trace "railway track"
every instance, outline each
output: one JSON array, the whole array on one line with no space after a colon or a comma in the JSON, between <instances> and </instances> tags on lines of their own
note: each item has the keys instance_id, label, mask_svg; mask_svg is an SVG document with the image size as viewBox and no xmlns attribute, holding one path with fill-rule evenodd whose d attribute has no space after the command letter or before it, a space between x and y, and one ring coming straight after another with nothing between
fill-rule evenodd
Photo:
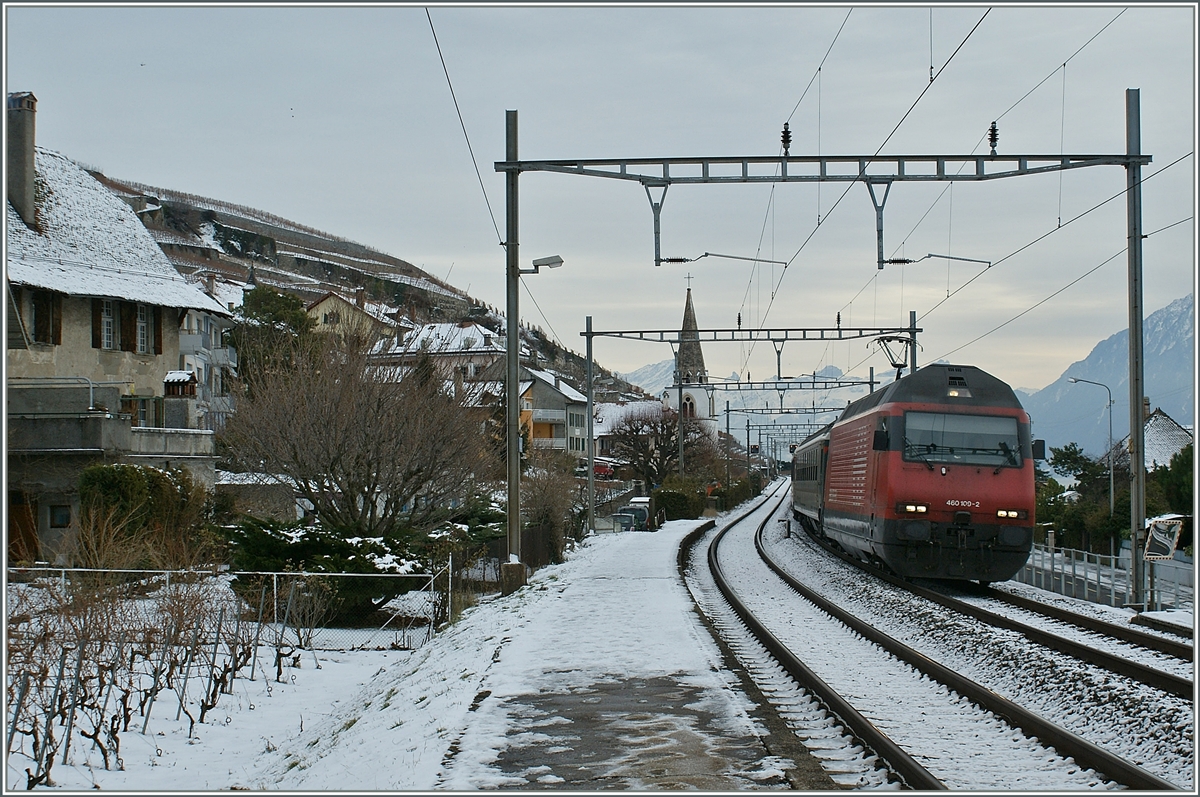
<instances>
[{"instance_id":1,"label":"railway track","mask_svg":"<svg viewBox=\"0 0 1200 797\"><path fill-rule=\"evenodd\" d=\"M969 582L960 586L934 585L899 578L828 545L825 540L813 537L813 541L845 562L879 579L943 607L995 627L1020 633L1035 643L1179 697L1193 699L1194 686L1192 676L1193 646L1138 630L1120 626L1009 594L991 587L981 588Z\"/></svg>"},{"instance_id":2,"label":"railway track","mask_svg":"<svg viewBox=\"0 0 1200 797\"><path fill-rule=\"evenodd\" d=\"M754 643L732 640L733 648L756 646L747 669L783 671L801 687L807 701L817 700L843 726L845 737L887 762L894 779L916 789L962 788L1039 789L1101 788L1119 785L1141 789L1171 789L1179 787L971 681L910 647L849 616L815 593L798 598L806 588L757 557L723 552L723 548L748 549L780 507L774 495L753 519L758 530L746 530L747 518L739 518L712 536L708 549L708 568L714 593L697 599L727 635L752 637ZM692 565L694 595L705 593L695 556ZM777 709L787 719L790 710L786 696ZM872 761L872 754L863 753L862 761ZM768 654L775 663L760 660Z\"/></svg>"}]
</instances>

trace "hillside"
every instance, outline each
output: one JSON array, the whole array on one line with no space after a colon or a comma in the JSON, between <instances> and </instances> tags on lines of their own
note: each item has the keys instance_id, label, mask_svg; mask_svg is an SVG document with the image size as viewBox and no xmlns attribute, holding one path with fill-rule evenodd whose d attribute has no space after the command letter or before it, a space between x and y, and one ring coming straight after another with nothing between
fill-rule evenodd
<instances>
[{"instance_id":1,"label":"hillside","mask_svg":"<svg viewBox=\"0 0 1200 797\"><path fill-rule=\"evenodd\" d=\"M92 168L88 173L132 207L176 269L184 275L210 271L239 282L252 282L296 295L309 304L332 291L351 297L362 286L368 298L395 306L414 324L474 320L503 336L507 326L502 312L402 259L349 240L255 209L214 199L110 177ZM587 363L582 355L562 348L537 326L522 324L520 341L530 352L530 364L559 374L583 389ZM639 390L596 363L596 377L614 380L605 384L608 399L640 396Z\"/></svg>"}]
</instances>

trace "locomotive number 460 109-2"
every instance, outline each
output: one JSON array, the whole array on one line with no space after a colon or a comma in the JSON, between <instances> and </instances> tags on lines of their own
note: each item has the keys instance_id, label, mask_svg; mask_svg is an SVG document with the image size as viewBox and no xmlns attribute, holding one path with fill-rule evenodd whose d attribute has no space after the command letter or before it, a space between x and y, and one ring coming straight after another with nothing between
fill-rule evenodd
<instances>
[{"instance_id":1,"label":"locomotive number 460 109-2","mask_svg":"<svg viewBox=\"0 0 1200 797\"><path fill-rule=\"evenodd\" d=\"M979 508L981 505L979 501L950 499L946 501L946 506L973 508Z\"/></svg>"}]
</instances>

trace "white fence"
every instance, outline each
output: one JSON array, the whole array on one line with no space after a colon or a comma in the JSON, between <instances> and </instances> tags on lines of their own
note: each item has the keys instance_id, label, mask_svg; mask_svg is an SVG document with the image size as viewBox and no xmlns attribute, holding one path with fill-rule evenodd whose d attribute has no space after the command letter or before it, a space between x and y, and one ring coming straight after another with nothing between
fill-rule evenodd
<instances>
[{"instance_id":1,"label":"white fence","mask_svg":"<svg viewBox=\"0 0 1200 797\"><path fill-rule=\"evenodd\" d=\"M1060 594L1114 606L1128 606L1133 600L1133 586L1130 573L1128 550L1117 556L1108 556L1071 549L1053 548L1035 543L1025 566L1014 576L1013 580ZM1148 587L1146 597L1147 608L1151 610L1194 607L1193 565L1189 562L1174 560L1158 562L1147 559Z\"/></svg>"}]
</instances>

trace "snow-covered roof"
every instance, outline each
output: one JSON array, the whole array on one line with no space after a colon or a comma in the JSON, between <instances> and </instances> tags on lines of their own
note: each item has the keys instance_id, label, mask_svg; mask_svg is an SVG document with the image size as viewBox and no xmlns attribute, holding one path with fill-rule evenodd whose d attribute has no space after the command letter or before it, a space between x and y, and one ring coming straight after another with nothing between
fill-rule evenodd
<instances>
[{"instance_id":1,"label":"snow-covered roof","mask_svg":"<svg viewBox=\"0 0 1200 797\"><path fill-rule=\"evenodd\" d=\"M531 368L527 369L530 374L554 388L564 395L570 401L582 403L586 403L587 399L585 395L582 394L561 378L550 372L536 370Z\"/></svg>"},{"instance_id":2,"label":"snow-covered roof","mask_svg":"<svg viewBox=\"0 0 1200 797\"><path fill-rule=\"evenodd\" d=\"M215 280L214 291L215 298L224 306L231 309L239 308L243 305L245 291L252 287L245 283L227 279L219 278Z\"/></svg>"},{"instance_id":3,"label":"snow-covered roof","mask_svg":"<svg viewBox=\"0 0 1200 797\"><path fill-rule=\"evenodd\" d=\"M215 483L219 485L264 485L268 486L281 485L295 488L295 481L286 475L278 474L270 474L258 472L231 472L218 469L215 474Z\"/></svg>"},{"instance_id":4,"label":"snow-covered roof","mask_svg":"<svg viewBox=\"0 0 1200 797\"><path fill-rule=\"evenodd\" d=\"M504 338L488 329L472 322L458 323L435 323L427 324L408 333L399 345L392 343L387 350L380 353L395 353L412 352L424 350L440 354L475 354L484 353L501 354L505 352Z\"/></svg>"},{"instance_id":5,"label":"snow-covered roof","mask_svg":"<svg viewBox=\"0 0 1200 797\"><path fill-rule=\"evenodd\" d=\"M1145 462L1148 469L1169 465L1172 457L1193 441L1192 434L1160 410L1156 410L1147 420L1145 426Z\"/></svg>"},{"instance_id":6,"label":"snow-covered roof","mask_svg":"<svg viewBox=\"0 0 1200 797\"><path fill-rule=\"evenodd\" d=\"M1144 428L1144 462L1147 470L1169 466L1172 457L1185 447L1193 442L1193 436L1190 431L1176 422L1160 409L1156 409L1146 420ZM1114 460L1120 465L1127 467L1129 459L1129 437L1127 434L1114 448Z\"/></svg>"},{"instance_id":7,"label":"snow-covered roof","mask_svg":"<svg viewBox=\"0 0 1200 797\"><path fill-rule=\"evenodd\" d=\"M228 317L229 311L177 272L131 208L78 165L62 155L37 146L35 153L37 173L45 188L37 202L39 233L26 226L11 204L7 204L7 276L11 283L73 295L117 299L171 307L193 308Z\"/></svg>"},{"instance_id":8,"label":"snow-covered roof","mask_svg":"<svg viewBox=\"0 0 1200 797\"><path fill-rule=\"evenodd\" d=\"M357 304L356 300L334 291L330 291L316 300L307 305L307 309L311 310L331 297L340 300L344 303L364 312L376 321L391 327L412 327L407 321L398 321L396 315L399 309L383 302L368 300L361 306Z\"/></svg>"},{"instance_id":9,"label":"snow-covered roof","mask_svg":"<svg viewBox=\"0 0 1200 797\"><path fill-rule=\"evenodd\" d=\"M194 372L182 370L172 370L167 372L164 378L164 383L183 383L196 381Z\"/></svg>"}]
</instances>

